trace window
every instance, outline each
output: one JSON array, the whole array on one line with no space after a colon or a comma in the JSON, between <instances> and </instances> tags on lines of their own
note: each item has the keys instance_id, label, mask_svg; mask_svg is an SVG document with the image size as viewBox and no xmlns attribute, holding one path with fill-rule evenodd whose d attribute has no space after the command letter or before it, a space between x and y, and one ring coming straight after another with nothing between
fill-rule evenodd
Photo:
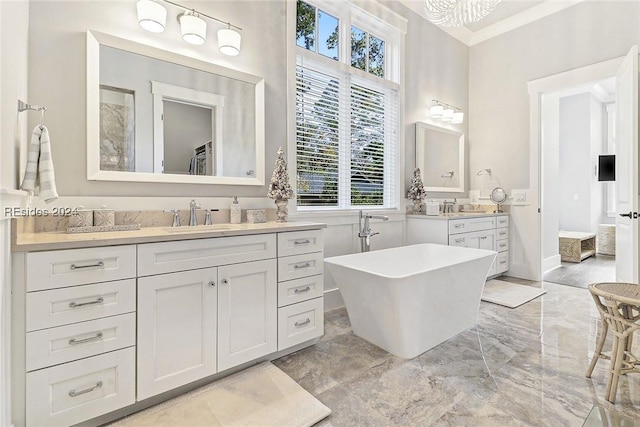
<instances>
[{"instance_id":1,"label":"window","mask_svg":"<svg viewBox=\"0 0 640 427\"><path fill-rule=\"evenodd\" d=\"M381 26L379 20L351 7L344 10L326 12L322 7L298 0L296 11L296 87L295 96L297 205L300 210L323 209L344 209L368 207L396 208L398 201L398 84L389 77L394 75L387 52L390 45L397 45L398 31L390 26ZM341 34L351 39L347 46L341 40Z\"/></svg>"}]
</instances>

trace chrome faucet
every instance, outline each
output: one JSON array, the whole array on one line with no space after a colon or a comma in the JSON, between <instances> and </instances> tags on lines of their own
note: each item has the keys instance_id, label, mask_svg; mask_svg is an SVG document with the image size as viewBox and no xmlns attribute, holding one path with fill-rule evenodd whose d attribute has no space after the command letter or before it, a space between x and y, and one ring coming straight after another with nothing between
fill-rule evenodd
<instances>
[{"instance_id":1,"label":"chrome faucet","mask_svg":"<svg viewBox=\"0 0 640 427\"><path fill-rule=\"evenodd\" d=\"M190 220L189 225L192 226L196 226L197 224L197 220L196 209L200 209L201 207L200 205L195 202L196 201L192 199L190 203Z\"/></svg>"},{"instance_id":2,"label":"chrome faucet","mask_svg":"<svg viewBox=\"0 0 640 427\"><path fill-rule=\"evenodd\" d=\"M219 209L206 209L204 224L205 225L212 225L212 219L211 212L214 211L219 211Z\"/></svg>"},{"instance_id":3,"label":"chrome faucet","mask_svg":"<svg viewBox=\"0 0 640 427\"><path fill-rule=\"evenodd\" d=\"M173 214L173 218L172 227L181 227L180 212L179 210L164 210L165 213L171 213Z\"/></svg>"},{"instance_id":4,"label":"chrome faucet","mask_svg":"<svg viewBox=\"0 0 640 427\"><path fill-rule=\"evenodd\" d=\"M361 252L366 252L370 251L371 236L376 235L381 233L378 232L372 232L370 225L370 219L379 219L385 221L389 220L388 216L382 215L372 215L366 212L360 211L359 214L359 231L358 236L361 240Z\"/></svg>"}]
</instances>

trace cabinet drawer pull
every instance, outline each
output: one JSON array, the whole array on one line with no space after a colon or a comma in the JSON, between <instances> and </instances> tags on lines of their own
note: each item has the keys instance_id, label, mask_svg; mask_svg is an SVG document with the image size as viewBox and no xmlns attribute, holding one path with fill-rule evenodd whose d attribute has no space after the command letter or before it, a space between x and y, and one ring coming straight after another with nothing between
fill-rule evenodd
<instances>
[{"instance_id":1,"label":"cabinet drawer pull","mask_svg":"<svg viewBox=\"0 0 640 427\"><path fill-rule=\"evenodd\" d=\"M76 308L85 306L90 305L100 304L104 302L104 298L99 296L96 300L82 303L70 302L69 305L70 308Z\"/></svg>"},{"instance_id":2,"label":"cabinet drawer pull","mask_svg":"<svg viewBox=\"0 0 640 427\"><path fill-rule=\"evenodd\" d=\"M222 283L226 285L227 283L228 285L228 279L224 279L223 278Z\"/></svg>"},{"instance_id":3,"label":"cabinet drawer pull","mask_svg":"<svg viewBox=\"0 0 640 427\"><path fill-rule=\"evenodd\" d=\"M307 286L303 288L298 288L294 289L294 293L300 293L309 292L311 290L310 286Z\"/></svg>"},{"instance_id":4,"label":"cabinet drawer pull","mask_svg":"<svg viewBox=\"0 0 640 427\"><path fill-rule=\"evenodd\" d=\"M93 391L102 387L103 383L102 381L98 381L94 386L83 390L77 391L73 389L68 392L69 397L76 397Z\"/></svg>"},{"instance_id":5,"label":"cabinet drawer pull","mask_svg":"<svg viewBox=\"0 0 640 427\"><path fill-rule=\"evenodd\" d=\"M104 266L104 262L102 261L100 261L94 264L81 265L71 264L70 267L71 270L82 269L87 268L98 267L102 267Z\"/></svg>"},{"instance_id":6,"label":"cabinet drawer pull","mask_svg":"<svg viewBox=\"0 0 640 427\"><path fill-rule=\"evenodd\" d=\"M506 264L506 260L502 260L501 262L500 260L500 264Z\"/></svg>"},{"instance_id":7,"label":"cabinet drawer pull","mask_svg":"<svg viewBox=\"0 0 640 427\"><path fill-rule=\"evenodd\" d=\"M456 239L455 242L456 243L462 243L466 240L463 238L458 238L460 239Z\"/></svg>"},{"instance_id":8,"label":"cabinet drawer pull","mask_svg":"<svg viewBox=\"0 0 640 427\"><path fill-rule=\"evenodd\" d=\"M454 227L458 229L459 228L464 228L464 224L455 224Z\"/></svg>"},{"instance_id":9,"label":"cabinet drawer pull","mask_svg":"<svg viewBox=\"0 0 640 427\"><path fill-rule=\"evenodd\" d=\"M294 241L294 245L300 245L312 243L311 242L309 239L305 239L303 240L296 240Z\"/></svg>"},{"instance_id":10,"label":"cabinet drawer pull","mask_svg":"<svg viewBox=\"0 0 640 427\"><path fill-rule=\"evenodd\" d=\"M215 281L210 281L209 284L209 286L215 287L216 284Z\"/></svg>"},{"instance_id":11,"label":"cabinet drawer pull","mask_svg":"<svg viewBox=\"0 0 640 427\"><path fill-rule=\"evenodd\" d=\"M311 321L310 318L307 318L303 321L297 321L293 324L297 327L303 326L308 324L312 322Z\"/></svg>"},{"instance_id":12,"label":"cabinet drawer pull","mask_svg":"<svg viewBox=\"0 0 640 427\"><path fill-rule=\"evenodd\" d=\"M77 345L86 343L94 341L101 340L103 336L103 332L98 332L95 336L83 339L77 340L74 338L70 339L68 343L70 344L68 345Z\"/></svg>"},{"instance_id":13,"label":"cabinet drawer pull","mask_svg":"<svg viewBox=\"0 0 640 427\"><path fill-rule=\"evenodd\" d=\"M296 264L294 265L294 269L300 269L312 267L310 266L312 265L308 262L307 262L303 264Z\"/></svg>"},{"instance_id":14,"label":"cabinet drawer pull","mask_svg":"<svg viewBox=\"0 0 640 427\"><path fill-rule=\"evenodd\" d=\"M487 236L482 236L479 238L483 240L487 239Z\"/></svg>"}]
</instances>

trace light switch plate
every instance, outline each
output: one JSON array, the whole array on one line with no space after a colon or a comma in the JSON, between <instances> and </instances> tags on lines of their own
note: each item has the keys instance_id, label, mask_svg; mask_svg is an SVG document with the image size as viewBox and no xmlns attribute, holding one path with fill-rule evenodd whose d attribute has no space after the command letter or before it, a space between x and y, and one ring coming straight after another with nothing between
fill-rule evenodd
<instances>
[{"instance_id":1,"label":"light switch plate","mask_svg":"<svg viewBox=\"0 0 640 427\"><path fill-rule=\"evenodd\" d=\"M469 195L470 203L474 204L479 203L480 191L481 190L470 190L468 194Z\"/></svg>"},{"instance_id":2,"label":"light switch plate","mask_svg":"<svg viewBox=\"0 0 640 427\"><path fill-rule=\"evenodd\" d=\"M526 205L527 203L527 196L528 190L520 189L518 190L514 189L511 194L512 198L512 204L515 205Z\"/></svg>"}]
</instances>

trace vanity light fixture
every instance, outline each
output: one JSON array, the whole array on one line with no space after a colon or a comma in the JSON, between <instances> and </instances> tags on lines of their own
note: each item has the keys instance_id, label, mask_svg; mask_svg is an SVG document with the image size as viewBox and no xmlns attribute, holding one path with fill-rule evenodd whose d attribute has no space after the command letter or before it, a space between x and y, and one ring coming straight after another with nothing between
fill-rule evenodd
<instances>
[{"instance_id":1,"label":"vanity light fixture","mask_svg":"<svg viewBox=\"0 0 640 427\"><path fill-rule=\"evenodd\" d=\"M198 45L202 45L206 40L206 31L207 25L205 21L199 17L195 11L189 11L180 15L178 19L179 19L181 30L183 40L191 44Z\"/></svg>"},{"instance_id":2,"label":"vanity light fixture","mask_svg":"<svg viewBox=\"0 0 640 427\"><path fill-rule=\"evenodd\" d=\"M229 24L228 27L223 29L218 30L217 37L218 35L218 45L220 52L226 55L231 56L236 56L240 53L241 35L237 32L230 28Z\"/></svg>"},{"instance_id":3,"label":"vanity light fixture","mask_svg":"<svg viewBox=\"0 0 640 427\"><path fill-rule=\"evenodd\" d=\"M167 9L153 0L139 0L136 5L139 25L146 30L155 33L160 33L164 31L166 24Z\"/></svg>"},{"instance_id":4,"label":"vanity light fixture","mask_svg":"<svg viewBox=\"0 0 640 427\"><path fill-rule=\"evenodd\" d=\"M444 122L450 122L453 124L459 124L463 122L464 114L460 109L456 107L442 102L438 100L434 99L429 111L431 119L436 119L441 120Z\"/></svg>"},{"instance_id":5,"label":"vanity light fixture","mask_svg":"<svg viewBox=\"0 0 640 427\"><path fill-rule=\"evenodd\" d=\"M138 14L138 22L142 28L148 31L158 33L164 31L166 24L167 9L160 2L168 3L185 11L177 16L180 23L182 38L187 42L196 45L201 45L205 43L206 37L207 24L203 17L225 25L227 27L218 31L218 46L221 53L230 56L235 56L240 53L241 35L242 28L204 13L189 8L169 0L139 0L136 5Z\"/></svg>"}]
</instances>

